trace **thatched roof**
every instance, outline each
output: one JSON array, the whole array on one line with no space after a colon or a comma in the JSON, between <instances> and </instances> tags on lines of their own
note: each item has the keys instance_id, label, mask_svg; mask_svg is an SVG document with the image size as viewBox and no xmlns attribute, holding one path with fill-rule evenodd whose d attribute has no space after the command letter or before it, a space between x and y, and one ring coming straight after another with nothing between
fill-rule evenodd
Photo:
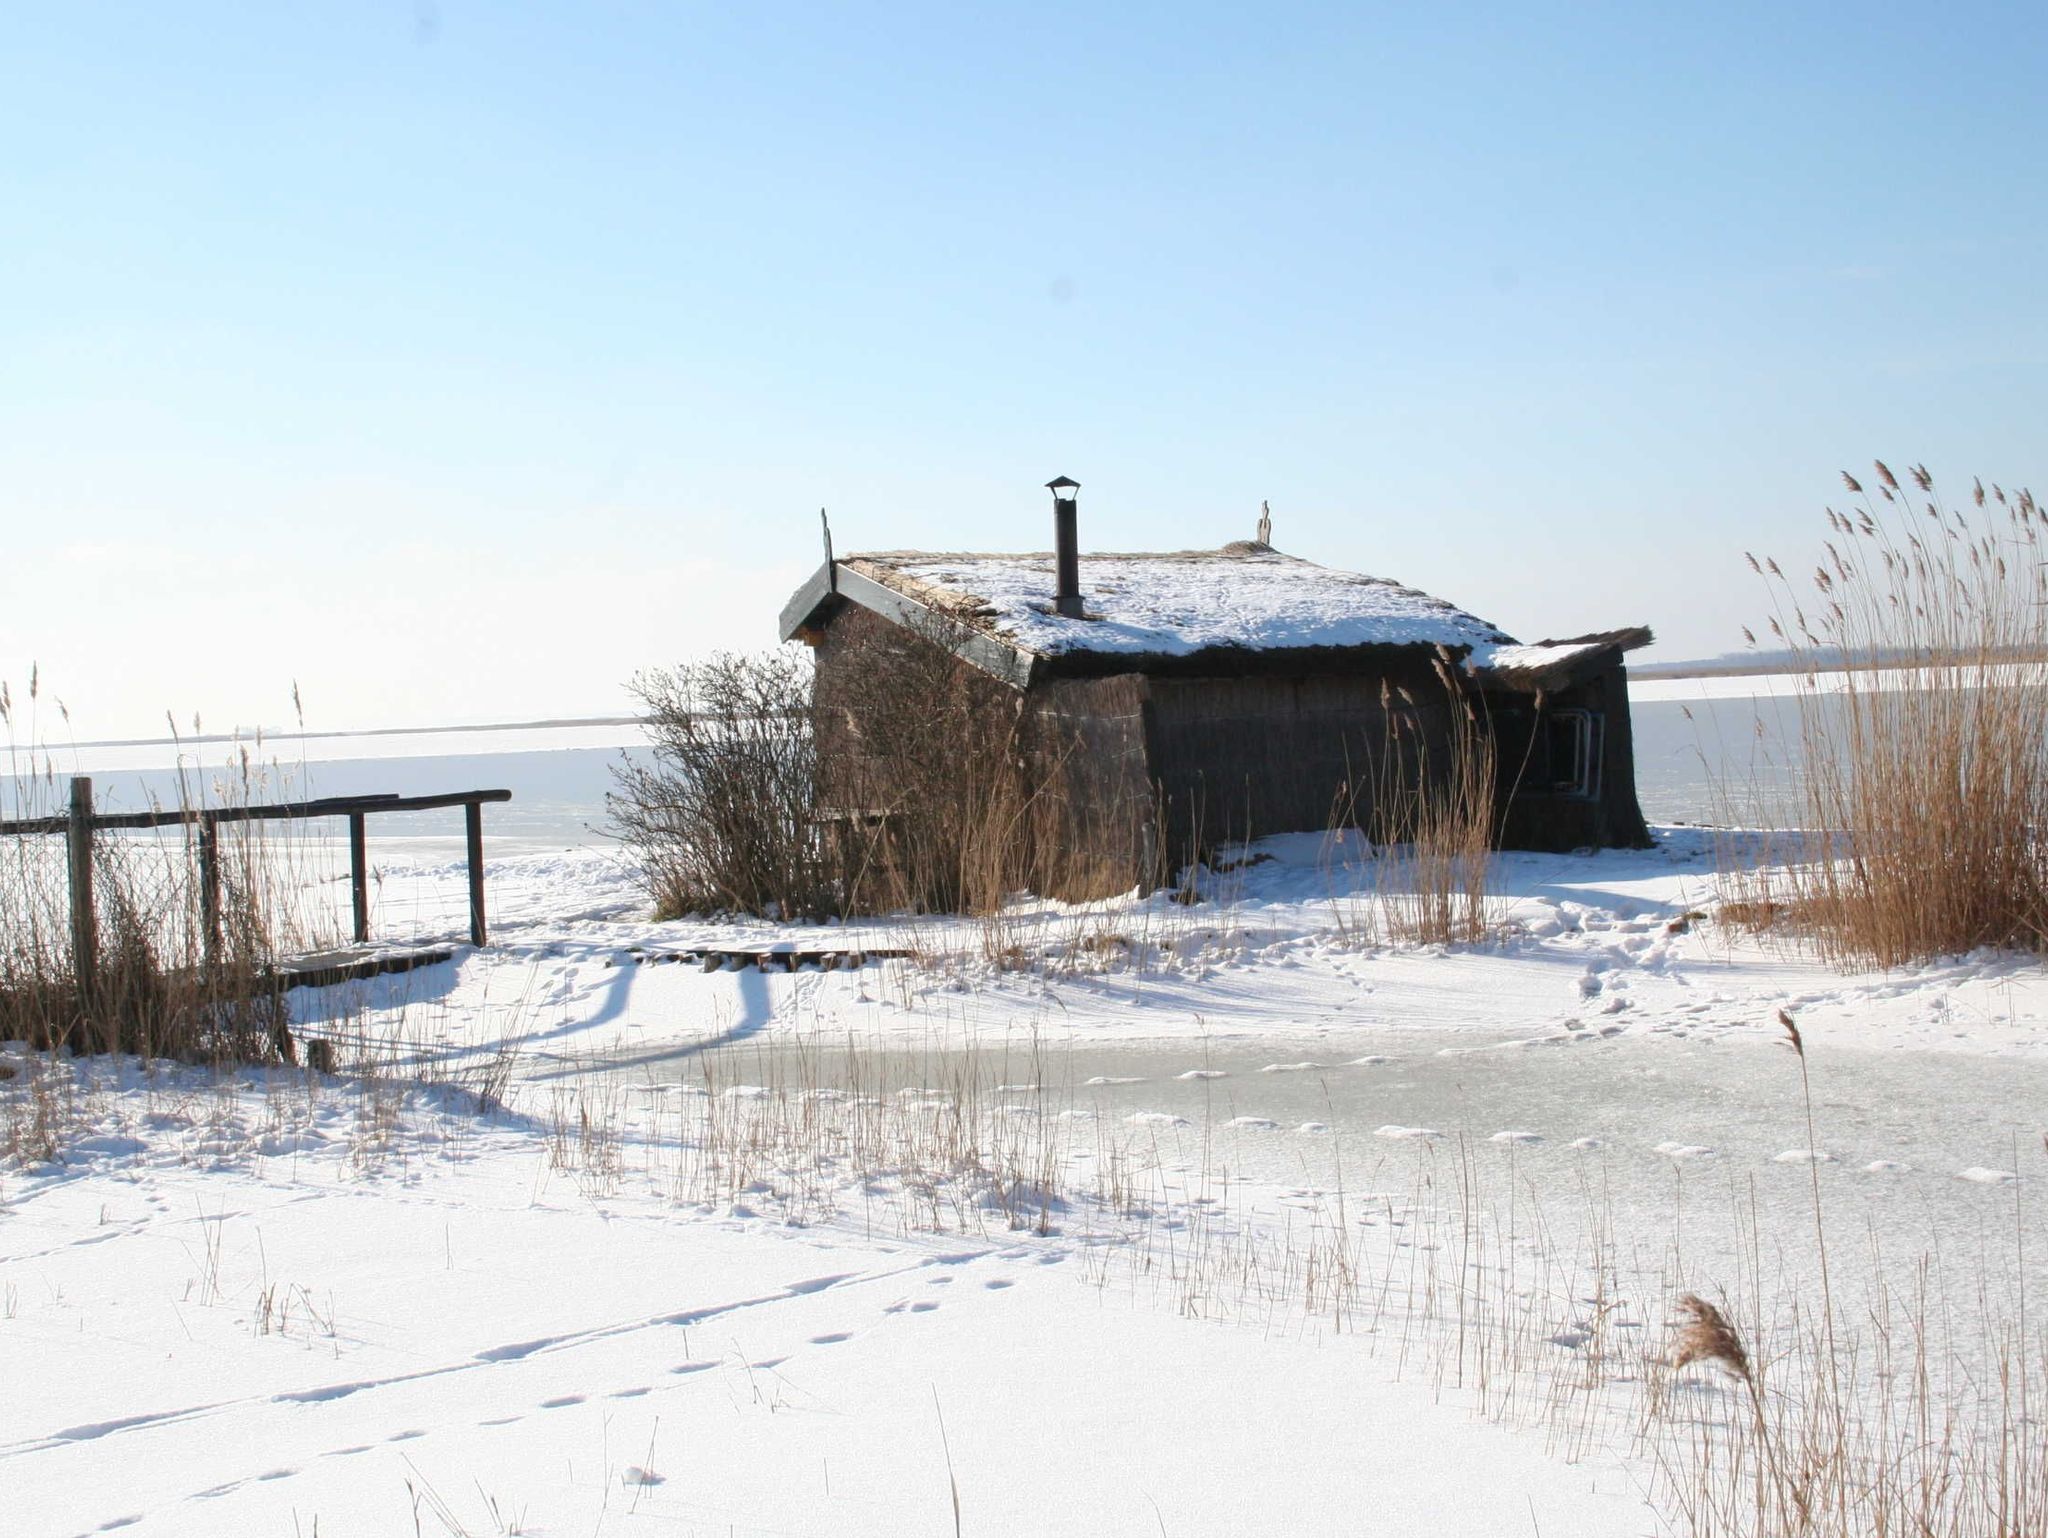
<instances>
[{"instance_id":1,"label":"thatched roof","mask_svg":"<svg viewBox=\"0 0 2048 1538\"><path fill-rule=\"evenodd\" d=\"M1653 644L1654 636L1648 627L1632 627L1573 638L1497 647L1486 653L1475 653L1468 663L1468 670L1483 684L1530 693L1548 692L1569 684L1598 662L1604 662L1604 654L1625 652Z\"/></svg>"},{"instance_id":2,"label":"thatched roof","mask_svg":"<svg viewBox=\"0 0 2048 1538\"><path fill-rule=\"evenodd\" d=\"M1392 581L1330 569L1247 542L1217 550L1163 554L1085 555L1080 558L1084 618L1064 618L1053 612L1053 556L894 552L850 557L846 565L1042 657L1077 652L1178 656L1222 646L1257 651L1319 646L1412 645L1470 646L1507 640L1497 628L1431 596Z\"/></svg>"},{"instance_id":3,"label":"thatched roof","mask_svg":"<svg viewBox=\"0 0 2048 1538\"><path fill-rule=\"evenodd\" d=\"M1394 581L1324 567L1254 542L1239 542L1214 551L1080 556L1081 618L1062 617L1054 611L1054 556L896 551L851 555L821 568L783 610L781 631L785 640L822 624L842 602L858 602L908 626L937 626L964 657L1020 686L1052 673L1240 671L1363 663L1367 654L1393 648L1451 652L1476 669L1509 652L1509 671L1567 669L1578 654L1551 656L1545 647L1521 647L1497 627L1446 602Z\"/></svg>"}]
</instances>

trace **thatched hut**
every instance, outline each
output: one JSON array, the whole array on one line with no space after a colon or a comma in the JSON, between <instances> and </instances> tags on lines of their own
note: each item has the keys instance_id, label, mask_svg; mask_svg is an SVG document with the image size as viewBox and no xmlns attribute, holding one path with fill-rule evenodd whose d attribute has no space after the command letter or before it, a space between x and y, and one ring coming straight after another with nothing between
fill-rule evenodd
<instances>
[{"instance_id":1,"label":"thatched hut","mask_svg":"<svg viewBox=\"0 0 2048 1538\"><path fill-rule=\"evenodd\" d=\"M1636 792L1623 654L1651 638L1637 628L1527 645L1448 603L1391 581L1329 569L1248 540L1215 550L1143 555L873 553L828 559L782 610L780 634L815 648L822 796L836 815L882 827L897 810L903 785L983 785L984 802L961 822L979 831L1000 820L1021 857L1014 878L1056 896L1089 897L1158 881L1192 857L1256 836L1348 824L1385 828L1392 801L1442 786L1477 749L1486 755L1495 840L1505 847L1556 850L1646 843ZM1004 766L1022 792L1000 803L988 786Z\"/></svg>"}]
</instances>

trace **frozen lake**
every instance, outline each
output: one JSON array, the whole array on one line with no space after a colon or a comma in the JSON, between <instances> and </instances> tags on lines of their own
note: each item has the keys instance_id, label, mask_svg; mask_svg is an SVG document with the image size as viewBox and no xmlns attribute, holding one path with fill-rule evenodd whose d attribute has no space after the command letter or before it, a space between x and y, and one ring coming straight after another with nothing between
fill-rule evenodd
<instances>
[{"instance_id":1,"label":"frozen lake","mask_svg":"<svg viewBox=\"0 0 2048 1538\"><path fill-rule=\"evenodd\" d=\"M1801 1276L1812 1263L1812 1182L1797 1059L1787 1047L1754 1039L1687 1042L1604 1036L1594 1024L1570 1042L1502 1040L1497 1032L1332 1028L1312 1033L1033 1047L1029 1041L908 1051L865 1048L852 1069L843 1047L778 1039L695 1050L621 1071L639 1085L787 1086L911 1095L976 1082L1009 1114L1061 1119L1082 1160L1122 1143L1189 1185L1242 1183L1359 1199L1411 1196L1428 1180L1444 1202L1466 1176L1494 1207L1517 1201L1563 1230L1611 1223L1636 1246L1638 1266L1702 1270L1728 1286L1754 1232L1764 1236L1770 1275ZM2048 1231L1997 1175L2038 1165L2048 1116L2048 1060L1826 1047L1810 1056L1821 1200L1834 1241L1900 1264L1938 1254L1956 1273L2012 1271L2016 1218L2027 1232L2030 1285L2048 1282Z\"/></svg>"},{"instance_id":2,"label":"frozen lake","mask_svg":"<svg viewBox=\"0 0 2048 1538\"><path fill-rule=\"evenodd\" d=\"M486 833L493 851L524 853L606 843L604 798L621 754L639 750L641 738L632 724L595 725L308 738L262 743L251 753L259 799L504 788L514 792L511 804L486 809ZM1796 711L1788 699L1715 696L1708 686L1730 680L1650 682L1639 687L1633 708L1639 790L1646 816L1655 823L1713 823L1725 812L1722 791L1753 783L1761 754L1784 756L1787 726L1796 726ZM178 803L182 790L200 789L218 800L213 782L240 777L233 745L216 743L187 748L182 780L173 750L162 744L55 751L55 774L90 773L104 810L133 810ZM371 843L422 860L453 858L462 850L460 810L379 817L370 822ZM50 810L53 793L46 788L31 795Z\"/></svg>"}]
</instances>

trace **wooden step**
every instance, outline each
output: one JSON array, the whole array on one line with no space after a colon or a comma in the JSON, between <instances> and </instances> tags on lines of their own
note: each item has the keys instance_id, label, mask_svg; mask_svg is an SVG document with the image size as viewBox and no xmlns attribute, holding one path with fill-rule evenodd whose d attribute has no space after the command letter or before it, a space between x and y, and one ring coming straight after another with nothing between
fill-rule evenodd
<instances>
[{"instance_id":1,"label":"wooden step","mask_svg":"<svg viewBox=\"0 0 2048 1538\"><path fill-rule=\"evenodd\" d=\"M446 943L415 946L352 947L295 956L280 963L271 974L282 988L320 987L402 973L452 960L457 947Z\"/></svg>"},{"instance_id":2,"label":"wooden step","mask_svg":"<svg viewBox=\"0 0 2048 1538\"><path fill-rule=\"evenodd\" d=\"M872 948L797 949L789 948L738 949L740 948L684 948L672 951L633 951L623 958L615 958L610 965L694 964L707 972L753 968L765 972L793 972L801 970L854 970L885 960L907 958L911 953L906 949Z\"/></svg>"}]
</instances>

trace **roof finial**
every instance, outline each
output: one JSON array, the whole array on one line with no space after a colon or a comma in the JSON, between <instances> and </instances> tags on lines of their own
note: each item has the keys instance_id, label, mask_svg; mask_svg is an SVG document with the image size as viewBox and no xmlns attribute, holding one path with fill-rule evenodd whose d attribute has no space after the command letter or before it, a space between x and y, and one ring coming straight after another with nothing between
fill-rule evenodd
<instances>
[{"instance_id":1,"label":"roof finial","mask_svg":"<svg viewBox=\"0 0 2048 1538\"><path fill-rule=\"evenodd\" d=\"M1272 530L1269 503L1262 499L1261 512L1257 530L1257 542L1270 547Z\"/></svg>"}]
</instances>

